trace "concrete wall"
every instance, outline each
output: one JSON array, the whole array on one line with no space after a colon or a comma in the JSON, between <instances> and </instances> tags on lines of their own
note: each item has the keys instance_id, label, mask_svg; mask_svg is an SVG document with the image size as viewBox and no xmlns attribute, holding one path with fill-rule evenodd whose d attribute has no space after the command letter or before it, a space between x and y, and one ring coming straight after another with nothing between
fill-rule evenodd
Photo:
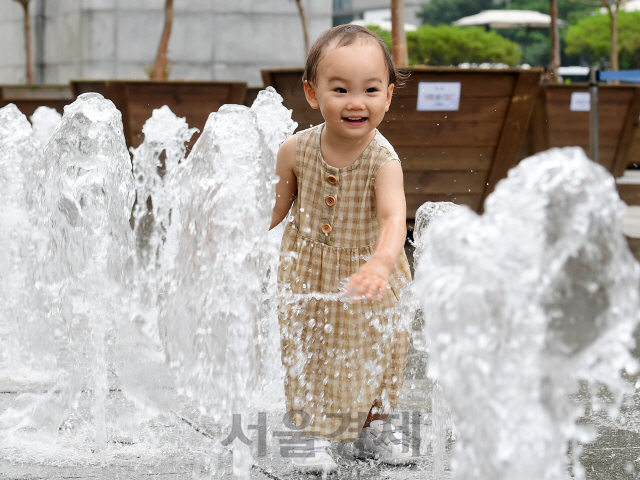
<instances>
[{"instance_id":1,"label":"concrete wall","mask_svg":"<svg viewBox=\"0 0 640 480\"><path fill-rule=\"evenodd\" d=\"M174 0L175 15L168 56L171 64L170 79L210 80L245 80L252 86L262 86L260 67L303 66L305 54L301 23L295 1L289 0ZM33 0L31 14L34 27L34 45L38 46L36 68L42 83L65 83L74 78L93 79L116 78L125 79L147 79L145 70L152 67L164 21L163 12L164 0ZM9 47L0 49L0 83L24 83L26 77L22 25L22 9L17 2L2 0L0 4L0 44ZM311 41L331 25L331 2L324 0L305 0ZM44 26L40 31L35 27L39 18Z\"/></svg>"},{"instance_id":2,"label":"concrete wall","mask_svg":"<svg viewBox=\"0 0 640 480\"><path fill-rule=\"evenodd\" d=\"M26 83L26 77L23 28L22 19L22 8L16 1L2 1L0 4L0 83L6 83L5 79L11 79L11 83Z\"/></svg>"}]
</instances>

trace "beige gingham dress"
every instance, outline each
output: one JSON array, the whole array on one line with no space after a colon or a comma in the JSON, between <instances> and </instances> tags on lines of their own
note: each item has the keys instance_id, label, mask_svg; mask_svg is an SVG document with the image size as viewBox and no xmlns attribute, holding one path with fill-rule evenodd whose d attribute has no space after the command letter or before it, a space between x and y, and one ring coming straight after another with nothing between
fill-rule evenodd
<instances>
[{"instance_id":1,"label":"beige gingham dress","mask_svg":"<svg viewBox=\"0 0 640 480\"><path fill-rule=\"evenodd\" d=\"M354 164L341 168L330 167L321 156L320 137L323 124L296 134L297 196L287 219L281 247L283 255L278 277L280 291L279 318L281 333L282 358L286 370L285 389L288 412L305 412L290 417L291 424L303 426L303 434L335 441L351 441L356 440L372 405L381 406L387 411L396 407L404 377L409 339L408 331L397 327L399 315L392 310L410 276L408 261L403 251L390 276L390 287L382 300L349 301L338 295L345 280L367 261L373 252L379 227L376 216L374 189L375 175L386 162L399 160L389 142L378 132Z\"/></svg>"}]
</instances>

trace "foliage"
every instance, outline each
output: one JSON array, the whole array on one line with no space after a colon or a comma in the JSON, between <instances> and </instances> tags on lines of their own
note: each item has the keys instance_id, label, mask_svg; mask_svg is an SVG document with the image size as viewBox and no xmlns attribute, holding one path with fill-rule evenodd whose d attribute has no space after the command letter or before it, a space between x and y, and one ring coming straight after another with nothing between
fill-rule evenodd
<instances>
[{"instance_id":1,"label":"foliage","mask_svg":"<svg viewBox=\"0 0 640 480\"><path fill-rule=\"evenodd\" d=\"M171 72L173 68L176 64L176 62L170 61L168 59L163 70L162 76L161 80L168 81L170 77ZM154 80L153 76L154 72L154 64L141 64L142 68L146 75L148 80Z\"/></svg>"},{"instance_id":2,"label":"foliage","mask_svg":"<svg viewBox=\"0 0 640 480\"><path fill-rule=\"evenodd\" d=\"M549 63L550 53L550 40L548 30L534 29L530 30L520 29L499 29L500 35L519 45L522 52L522 56L521 63L528 64L534 66L544 66Z\"/></svg>"},{"instance_id":3,"label":"foliage","mask_svg":"<svg viewBox=\"0 0 640 480\"><path fill-rule=\"evenodd\" d=\"M558 0L558 14L559 18L570 23L574 23L590 15L596 7L579 3L570 3L565 0ZM510 0L507 9L530 10L538 11L549 15L549 0ZM502 5L493 8L505 8L504 2L500 2Z\"/></svg>"},{"instance_id":4,"label":"foliage","mask_svg":"<svg viewBox=\"0 0 640 480\"><path fill-rule=\"evenodd\" d=\"M450 23L463 17L473 15L487 9L504 9L533 10L549 14L549 0L432 0L427 4L423 4L417 15L425 24L438 25L442 23ZM571 3L567 1L560 0L558 6L560 18L570 23L574 23L587 16L594 10L593 6Z\"/></svg>"},{"instance_id":5,"label":"foliage","mask_svg":"<svg viewBox=\"0 0 640 480\"><path fill-rule=\"evenodd\" d=\"M392 37L390 32L378 26L374 25L367 25L366 28L377 34L385 43L389 52L392 52Z\"/></svg>"},{"instance_id":6,"label":"foliage","mask_svg":"<svg viewBox=\"0 0 640 480\"><path fill-rule=\"evenodd\" d=\"M488 32L479 27L455 27L447 25L432 26L424 25L413 32L407 32L407 43L409 54L409 64L414 65L418 64L445 66L456 65L466 62L473 63L502 63L510 65L515 65L519 63L521 55L518 45L493 31Z\"/></svg>"},{"instance_id":7,"label":"foliage","mask_svg":"<svg viewBox=\"0 0 640 480\"><path fill-rule=\"evenodd\" d=\"M423 22L423 24L438 25L443 23L448 24L463 17L476 14L483 10L494 8L494 0L432 0L427 4L423 4L417 15Z\"/></svg>"},{"instance_id":8,"label":"foliage","mask_svg":"<svg viewBox=\"0 0 640 480\"><path fill-rule=\"evenodd\" d=\"M429 4L424 4L418 15L424 22L433 25L444 23L448 24L463 17L475 14L487 9L506 9L532 10L549 14L549 0L432 0ZM500 35L518 44L522 52L521 62L536 66L547 66L550 55L550 42L548 29L533 29L528 31L524 29L500 29ZM570 3L565 0L558 0L559 18L571 24L589 16L596 7L577 3ZM564 51L564 38L567 28L560 28L562 59L562 64L572 64L579 63L581 57L567 55Z\"/></svg>"},{"instance_id":9,"label":"foliage","mask_svg":"<svg viewBox=\"0 0 640 480\"><path fill-rule=\"evenodd\" d=\"M423 5L417 16L425 23L432 25L438 25L442 23L451 23L463 17L476 14L484 10L500 10L506 8L512 10L533 10L549 14L549 0L431 0L431 2ZM596 7L577 3L570 3L565 0L558 0L558 17L570 23L574 23L590 14Z\"/></svg>"},{"instance_id":10,"label":"foliage","mask_svg":"<svg viewBox=\"0 0 640 480\"><path fill-rule=\"evenodd\" d=\"M608 14L598 14L584 19L569 27L566 37L566 53L575 54L586 57L590 63L594 63L603 58L608 59L611 51L610 32L610 18ZM620 11L618 18L618 37L620 68L627 69L640 68L640 12L630 12Z\"/></svg>"}]
</instances>

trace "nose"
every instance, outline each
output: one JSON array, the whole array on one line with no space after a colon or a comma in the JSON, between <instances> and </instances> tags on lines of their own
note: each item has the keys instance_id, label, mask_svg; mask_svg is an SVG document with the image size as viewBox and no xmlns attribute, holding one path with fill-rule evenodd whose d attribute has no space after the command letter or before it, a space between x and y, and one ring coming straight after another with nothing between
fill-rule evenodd
<instances>
[{"instance_id":1,"label":"nose","mask_svg":"<svg viewBox=\"0 0 640 480\"><path fill-rule=\"evenodd\" d=\"M362 96L358 94L356 94L351 96L347 105L347 109L350 110L364 110L365 108L365 104Z\"/></svg>"}]
</instances>

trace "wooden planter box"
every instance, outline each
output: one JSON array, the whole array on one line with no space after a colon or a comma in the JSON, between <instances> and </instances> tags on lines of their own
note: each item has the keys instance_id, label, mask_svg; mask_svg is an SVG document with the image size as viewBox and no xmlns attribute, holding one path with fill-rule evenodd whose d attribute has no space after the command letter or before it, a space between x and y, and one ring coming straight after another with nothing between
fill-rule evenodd
<instances>
[{"instance_id":1,"label":"wooden planter box","mask_svg":"<svg viewBox=\"0 0 640 480\"><path fill-rule=\"evenodd\" d=\"M622 176L629 165L640 160L640 134L639 129L640 103L640 86L626 86L601 85L598 90L599 100L599 163L609 170L616 178ZM572 111L570 107L572 95L576 92L588 93L588 86L584 84L580 85L571 84L567 85L542 85L535 105L525 150L523 157L554 147L581 146L589 155L589 111ZM634 136L639 145L632 147Z\"/></svg>"},{"instance_id":2,"label":"wooden planter box","mask_svg":"<svg viewBox=\"0 0 640 480\"><path fill-rule=\"evenodd\" d=\"M461 69L454 67L415 67L410 69L411 75L404 88L396 90L390 109L379 129L395 148L402 162L407 203L407 217L411 222L418 207L427 201L446 201L467 205L476 211L481 211L484 200L496 185L519 160L533 106L538 91L542 69ZM302 69L280 69L262 71L265 87L271 85L283 96L285 106L293 110L293 118L302 129L323 122L319 111L311 109L305 100L301 81ZM459 110L454 111L417 111L418 90L420 82L460 82Z\"/></svg>"},{"instance_id":3,"label":"wooden planter box","mask_svg":"<svg viewBox=\"0 0 640 480\"><path fill-rule=\"evenodd\" d=\"M71 80L70 82L72 90L76 95L76 97L84 93L95 92L100 94L107 99L107 87L108 81L102 80Z\"/></svg>"},{"instance_id":4,"label":"wooden planter box","mask_svg":"<svg viewBox=\"0 0 640 480\"><path fill-rule=\"evenodd\" d=\"M263 88L253 87L249 87L251 88L247 88L246 95L244 102L244 106L251 107L256 98L257 98L258 94L262 89Z\"/></svg>"},{"instance_id":5,"label":"wooden planter box","mask_svg":"<svg viewBox=\"0 0 640 480\"><path fill-rule=\"evenodd\" d=\"M88 92L97 92L111 100L122 114L125 138L128 147L138 147L144 139L142 128L147 119L151 117L153 110L167 105L177 117L185 117L189 127L195 127L202 131L210 113L216 111L224 104L244 104L246 95L247 85L243 82L206 82L184 81L145 81L123 80L87 81L75 80L71 82L75 95ZM190 149L200 134L195 133L188 145Z\"/></svg>"},{"instance_id":6,"label":"wooden planter box","mask_svg":"<svg viewBox=\"0 0 640 480\"><path fill-rule=\"evenodd\" d=\"M640 128L636 128L635 135L629 150L629 160L630 162L629 166L637 167L640 168Z\"/></svg>"},{"instance_id":7,"label":"wooden planter box","mask_svg":"<svg viewBox=\"0 0 640 480\"><path fill-rule=\"evenodd\" d=\"M11 103L15 104L21 112L30 118L39 106L45 106L56 109L61 115L65 106L73 102L76 98L69 85L0 85L0 107L3 107Z\"/></svg>"}]
</instances>

